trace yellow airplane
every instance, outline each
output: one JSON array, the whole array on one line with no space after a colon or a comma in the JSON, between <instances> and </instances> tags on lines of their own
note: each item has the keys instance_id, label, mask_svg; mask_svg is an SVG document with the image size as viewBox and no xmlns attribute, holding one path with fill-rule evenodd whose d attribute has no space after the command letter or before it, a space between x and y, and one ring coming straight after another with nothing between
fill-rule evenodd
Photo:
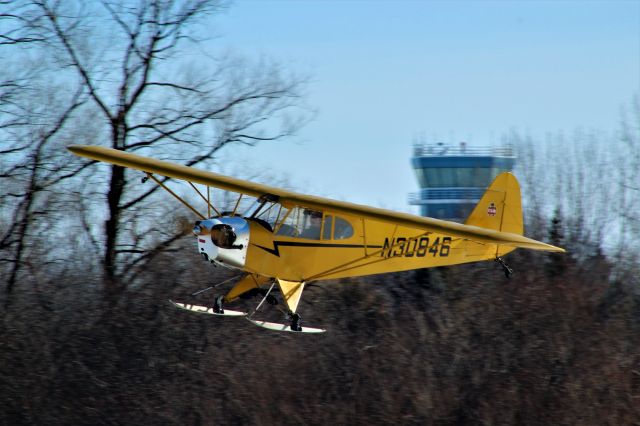
<instances>
[{"instance_id":1,"label":"yellow airplane","mask_svg":"<svg viewBox=\"0 0 640 426\"><path fill-rule=\"evenodd\" d=\"M247 313L225 309L224 305L248 293L260 294L264 298L248 318L255 324L273 330L318 333L326 330L303 326L297 308L305 285L313 281L359 276L491 260L499 262L508 277L512 272L501 257L518 248L558 252L565 250L523 236L523 223L519 183L511 173L502 173L496 177L464 224L424 217L298 193L104 147L75 145L68 148L76 155L142 171L200 217L193 229L201 256L213 263L246 272L225 296L216 296L212 307L173 302L179 308L218 315L243 316ZM265 301L278 303L271 293L276 283L280 289L290 323L284 324L253 320L252 317ZM189 182L206 205L206 214L199 211L160 181L156 175ZM210 186L239 194L233 210L220 212L210 201ZM237 210L243 197L255 197L255 208L243 216ZM206 196L198 190L194 183L206 186Z\"/></svg>"}]
</instances>

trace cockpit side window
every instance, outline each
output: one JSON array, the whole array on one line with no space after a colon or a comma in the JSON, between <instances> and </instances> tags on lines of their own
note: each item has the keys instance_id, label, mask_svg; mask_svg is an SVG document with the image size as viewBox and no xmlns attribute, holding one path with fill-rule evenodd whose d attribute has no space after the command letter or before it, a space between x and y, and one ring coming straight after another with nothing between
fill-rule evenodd
<instances>
[{"instance_id":1,"label":"cockpit side window","mask_svg":"<svg viewBox=\"0 0 640 426\"><path fill-rule=\"evenodd\" d=\"M319 240L321 235L322 212L295 206L287 216L283 223L276 227L277 231L277 235Z\"/></svg>"},{"instance_id":2,"label":"cockpit side window","mask_svg":"<svg viewBox=\"0 0 640 426\"><path fill-rule=\"evenodd\" d=\"M280 204L272 202L271 203L267 203L259 210L257 214L254 213L251 217L260 221L264 224L268 224L271 229L274 229L277 225L287 213L288 209L285 208Z\"/></svg>"},{"instance_id":3,"label":"cockpit side window","mask_svg":"<svg viewBox=\"0 0 640 426\"><path fill-rule=\"evenodd\" d=\"M318 240L320 239L321 226L322 220L322 212L305 209L303 213L303 222L301 228L300 237L302 238Z\"/></svg>"}]
</instances>

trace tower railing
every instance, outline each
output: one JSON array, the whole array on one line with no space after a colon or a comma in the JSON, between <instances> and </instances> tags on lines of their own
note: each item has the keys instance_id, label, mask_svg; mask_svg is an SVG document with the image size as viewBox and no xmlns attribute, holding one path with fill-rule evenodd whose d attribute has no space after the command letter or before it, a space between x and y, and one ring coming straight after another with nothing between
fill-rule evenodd
<instances>
[{"instance_id":1,"label":"tower railing","mask_svg":"<svg viewBox=\"0 0 640 426\"><path fill-rule=\"evenodd\" d=\"M484 156L507 157L515 157L514 151L511 146L497 147L469 147L465 144L461 144L458 146L454 146L438 143L440 144L418 144L414 145L414 156L417 157L442 156Z\"/></svg>"},{"instance_id":2,"label":"tower railing","mask_svg":"<svg viewBox=\"0 0 640 426\"><path fill-rule=\"evenodd\" d=\"M481 198L486 188L474 187L463 187L459 188L452 187L448 188L425 188L418 192L410 193L408 199L410 204L415 205L443 202L467 202L471 201L476 202Z\"/></svg>"}]
</instances>

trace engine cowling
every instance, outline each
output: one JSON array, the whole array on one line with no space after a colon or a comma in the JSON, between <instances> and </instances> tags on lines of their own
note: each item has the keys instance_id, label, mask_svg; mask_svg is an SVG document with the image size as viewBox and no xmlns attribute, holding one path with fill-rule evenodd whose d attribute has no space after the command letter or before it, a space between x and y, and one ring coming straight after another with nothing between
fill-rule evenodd
<instances>
[{"instance_id":1,"label":"engine cowling","mask_svg":"<svg viewBox=\"0 0 640 426\"><path fill-rule=\"evenodd\" d=\"M250 230L248 222L243 217L233 217L227 217L213 218L196 222L192 232L197 236L198 246L198 250L205 259L213 263L232 268L241 269L245 266Z\"/></svg>"}]
</instances>

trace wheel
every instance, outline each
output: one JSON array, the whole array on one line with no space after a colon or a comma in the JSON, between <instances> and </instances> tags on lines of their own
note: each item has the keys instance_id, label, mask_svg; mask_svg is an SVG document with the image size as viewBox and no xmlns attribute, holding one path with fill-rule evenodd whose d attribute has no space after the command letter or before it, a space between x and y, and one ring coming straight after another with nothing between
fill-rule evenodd
<instances>
[{"instance_id":1,"label":"wheel","mask_svg":"<svg viewBox=\"0 0 640 426\"><path fill-rule=\"evenodd\" d=\"M299 314L295 313L291 315L291 330L294 331L302 331L302 328L300 324L301 323L301 319Z\"/></svg>"},{"instance_id":2,"label":"wheel","mask_svg":"<svg viewBox=\"0 0 640 426\"><path fill-rule=\"evenodd\" d=\"M223 303L224 296L220 295L215 297L213 309L214 313L220 314L224 314Z\"/></svg>"}]
</instances>

